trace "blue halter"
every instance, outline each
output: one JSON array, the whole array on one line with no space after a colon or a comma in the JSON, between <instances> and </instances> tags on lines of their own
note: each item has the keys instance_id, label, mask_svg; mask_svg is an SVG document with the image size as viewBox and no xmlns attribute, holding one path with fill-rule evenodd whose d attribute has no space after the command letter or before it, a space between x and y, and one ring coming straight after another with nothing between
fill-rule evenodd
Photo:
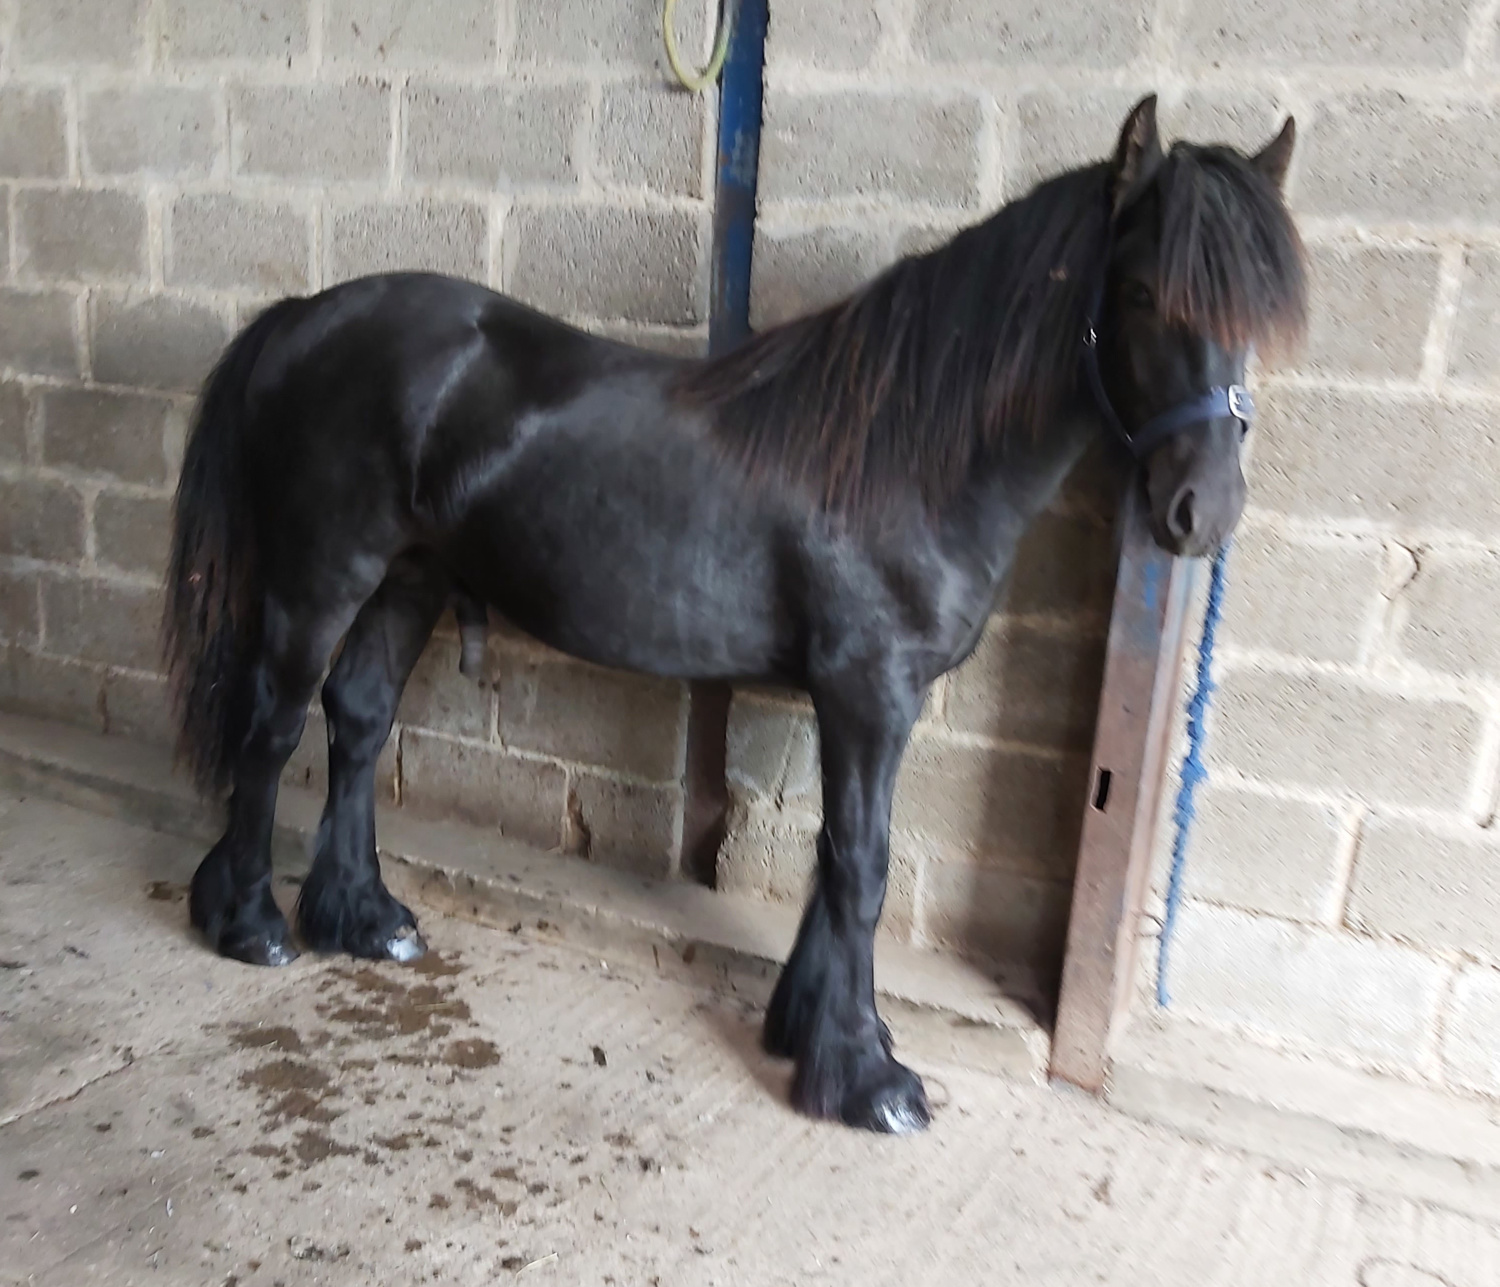
<instances>
[{"instance_id":1,"label":"blue halter","mask_svg":"<svg viewBox=\"0 0 1500 1287\"><path fill-rule=\"evenodd\" d=\"M1084 348L1084 367L1094 400L1105 423L1137 460L1144 460L1161 441L1191 426L1230 416L1239 422L1241 439L1247 434L1254 415L1254 402L1244 385L1213 386L1200 395L1159 413L1132 432L1127 428L1113 405L1103 381L1098 354L1098 327L1102 312L1107 275L1115 238L1115 221L1112 215L1108 220L1102 263L1087 315Z\"/></svg>"}]
</instances>

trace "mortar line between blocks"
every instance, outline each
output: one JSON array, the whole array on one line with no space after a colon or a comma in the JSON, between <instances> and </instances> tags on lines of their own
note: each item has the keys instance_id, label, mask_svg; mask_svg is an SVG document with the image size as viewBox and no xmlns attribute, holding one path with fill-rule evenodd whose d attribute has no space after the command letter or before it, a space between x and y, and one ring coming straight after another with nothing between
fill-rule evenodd
<instances>
[{"instance_id":1,"label":"mortar line between blocks","mask_svg":"<svg viewBox=\"0 0 1500 1287\"><path fill-rule=\"evenodd\" d=\"M1448 1090L1443 1064L1443 1048L1445 1043L1448 1019L1454 1008L1458 983L1463 966L1451 965L1437 998L1430 1024L1429 1040L1418 1064L1419 1069L1436 1084Z\"/></svg>"},{"instance_id":2,"label":"mortar line between blocks","mask_svg":"<svg viewBox=\"0 0 1500 1287\"><path fill-rule=\"evenodd\" d=\"M151 183L147 189L145 199L147 222L148 287L153 294L162 291L165 286L166 232L166 203L160 183Z\"/></svg>"},{"instance_id":3,"label":"mortar line between blocks","mask_svg":"<svg viewBox=\"0 0 1500 1287\"><path fill-rule=\"evenodd\" d=\"M1345 810L1333 868L1333 877L1326 899L1326 915L1323 922L1328 928L1338 931L1345 929L1354 875L1368 812L1366 805L1352 804Z\"/></svg>"},{"instance_id":4,"label":"mortar line between blocks","mask_svg":"<svg viewBox=\"0 0 1500 1287\"><path fill-rule=\"evenodd\" d=\"M1418 383L1424 388L1437 392L1442 390L1449 361L1465 274L1465 252L1461 245L1445 246L1441 254L1437 293L1424 343L1422 367Z\"/></svg>"},{"instance_id":5,"label":"mortar line between blocks","mask_svg":"<svg viewBox=\"0 0 1500 1287\"><path fill-rule=\"evenodd\" d=\"M309 0L308 11L308 49L307 54L308 68L314 80L321 80L321 73L324 68L324 14L325 0Z\"/></svg>"},{"instance_id":6,"label":"mortar line between blocks","mask_svg":"<svg viewBox=\"0 0 1500 1287\"><path fill-rule=\"evenodd\" d=\"M1473 817L1479 828L1487 830L1493 828L1500 803L1500 763L1500 698L1492 702L1481 734L1475 765L1471 804Z\"/></svg>"}]
</instances>

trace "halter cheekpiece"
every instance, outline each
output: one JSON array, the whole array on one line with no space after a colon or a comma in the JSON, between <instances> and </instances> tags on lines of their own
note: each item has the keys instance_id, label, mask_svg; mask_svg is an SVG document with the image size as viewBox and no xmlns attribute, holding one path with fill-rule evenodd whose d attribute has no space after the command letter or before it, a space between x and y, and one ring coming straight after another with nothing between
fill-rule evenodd
<instances>
[{"instance_id":1,"label":"halter cheekpiece","mask_svg":"<svg viewBox=\"0 0 1500 1287\"><path fill-rule=\"evenodd\" d=\"M1104 384L1098 358L1098 328L1102 313L1107 277L1115 239L1115 217L1112 211L1107 220L1102 259L1086 317L1083 360L1086 376L1099 411L1106 424L1137 460L1144 460L1161 441L1191 426L1230 416L1238 421L1242 439L1248 431L1254 415L1254 402L1244 385L1213 386L1202 393L1156 415L1131 433L1115 409Z\"/></svg>"}]
</instances>

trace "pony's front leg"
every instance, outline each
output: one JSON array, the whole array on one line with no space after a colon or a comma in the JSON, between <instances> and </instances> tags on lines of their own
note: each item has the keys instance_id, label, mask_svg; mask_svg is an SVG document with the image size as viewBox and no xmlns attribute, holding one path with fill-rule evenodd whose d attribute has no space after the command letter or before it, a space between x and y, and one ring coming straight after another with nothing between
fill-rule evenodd
<instances>
[{"instance_id":1,"label":"pony's front leg","mask_svg":"<svg viewBox=\"0 0 1500 1287\"><path fill-rule=\"evenodd\" d=\"M920 1077L891 1057L889 1033L876 1011L873 971L874 938L886 892L891 801L901 756L921 701L921 693L816 693L823 768L824 824L818 840L817 886L804 914L793 952L778 982L765 1021L766 1048L797 1061L792 1090L793 1105L810 1115L885 1133L906 1133L926 1128L931 1116Z\"/></svg>"}]
</instances>

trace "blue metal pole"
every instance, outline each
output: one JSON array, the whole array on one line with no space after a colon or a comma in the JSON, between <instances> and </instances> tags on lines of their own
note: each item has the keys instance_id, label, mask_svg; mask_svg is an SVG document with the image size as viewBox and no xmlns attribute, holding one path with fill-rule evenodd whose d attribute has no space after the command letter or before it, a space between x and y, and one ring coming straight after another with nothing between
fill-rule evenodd
<instances>
[{"instance_id":1,"label":"blue metal pole","mask_svg":"<svg viewBox=\"0 0 1500 1287\"><path fill-rule=\"evenodd\" d=\"M756 205L756 188L761 121L764 49L768 20L768 0L723 0L730 7L731 37L720 83L719 145L715 203L709 351L715 355L733 348L749 336L749 307Z\"/></svg>"}]
</instances>

